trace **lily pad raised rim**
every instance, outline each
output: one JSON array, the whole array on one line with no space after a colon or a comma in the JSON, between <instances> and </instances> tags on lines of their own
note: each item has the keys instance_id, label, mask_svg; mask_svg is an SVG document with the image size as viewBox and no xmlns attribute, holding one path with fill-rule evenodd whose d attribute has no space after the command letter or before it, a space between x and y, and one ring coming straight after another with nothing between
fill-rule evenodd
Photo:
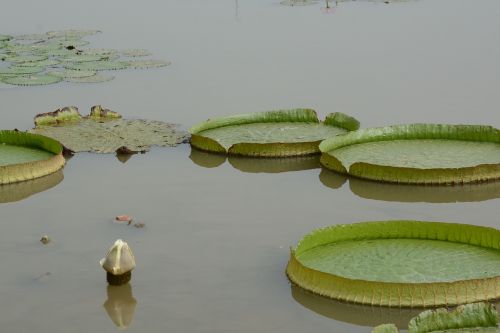
<instances>
[{"instance_id":1,"label":"lily pad raised rim","mask_svg":"<svg viewBox=\"0 0 500 333\"><path fill-rule=\"evenodd\" d=\"M272 123L291 122L314 123L320 123L316 112L312 109L300 108L295 109L270 111L242 114L211 119L200 123L190 128L191 138L190 142L192 146L198 149L215 153L233 155L237 155L257 157L281 157L310 155L319 153L319 144L322 140L316 141L293 142L252 143L244 142L236 143L227 149L213 139L202 135L204 131L223 127L249 124L256 123ZM325 125L343 128L349 131L354 130L359 128L359 121L352 117L339 112L335 112L328 115L322 123Z\"/></svg>"},{"instance_id":2,"label":"lily pad raised rim","mask_svg":"<svg viewBox=\"0 0 500 333\"><path fill-rule=\"evenodd\" d=\"M375 221L336 225L318 229L313 231L302 238L295 249L291 248L291 255L286 271L288 278L295 284L304 289L323 296L342 301L374 306L403 307L426 307L451 306L482 301L488 301L500 299L500 276L481 279L460 280L451 282L413 283L402 283L374 281L347 278L313 269L302 264L297 258L298 254L315 247L341 241L375 239L419 239L447 241L500 250L500 230L488 227L453 223L405 220L392 220L388 221Z\"/></svg>"},{"instance_id":3,"label":"lily pad raised rim","mask_svg":"<svg viewBox=\"0 0 500 333\"><path fill-rule=\"evenodd\" d=\"M12 130L0 130L0 144L5 144L28 147L44 150L54 154L51 158L29 162L12 164L0 166L0 184L8 184L42 177L55 172L62 168L65 164L65 160L62 154L63 148L59 142L51 138L45 136Z\"/></svg>"},{"instance_id":4,"label":"lily pad raised rim","mask_svg":"<svg viewBox=\"0 0 500 333\"><path fill-rule=\"evenodd\" d=\"M320 163L327 169L361 178L379 181L398 183L421 184L455 184L487 181L500 179L500 164L479 164L473 167L453 168L417 168L390 166L359 162L353 163L348 169L335 157L328 153L340 148L357 144L381 141L404 140L439 139L500 143L500 131L492 126L478 125L425 124L419 123L415 124L401 125L363 129L340 136L324 140L319 147L322 153Z\"/></svg>"}]
</instances>

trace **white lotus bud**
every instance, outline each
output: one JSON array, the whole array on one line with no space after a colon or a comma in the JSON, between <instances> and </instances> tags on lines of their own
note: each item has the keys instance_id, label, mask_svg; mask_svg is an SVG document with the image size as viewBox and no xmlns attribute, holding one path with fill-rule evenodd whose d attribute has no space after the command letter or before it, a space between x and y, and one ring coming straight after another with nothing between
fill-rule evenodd
<instances>
[{"instance_id":1,"label":"white lotus bud","mask_svg":"<svg viewBox=\"0 0 500 333\"><path fill-rule=\"evenodd\" d=\"M136 267L135 259L133 254L128 244L122 240L118 239L109 250L105 258L101 259L100 263L103 268L109 273L113 275L122 275L131 271Z\"/></svg>"}]
</instances>

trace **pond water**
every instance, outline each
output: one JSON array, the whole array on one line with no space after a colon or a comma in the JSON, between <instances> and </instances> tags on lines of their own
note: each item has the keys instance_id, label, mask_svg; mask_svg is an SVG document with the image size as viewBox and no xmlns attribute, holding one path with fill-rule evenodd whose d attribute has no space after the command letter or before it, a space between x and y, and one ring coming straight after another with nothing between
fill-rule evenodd
<instances>
[{"instance_id":1,"label":"pond water","mask_svg":"<svg viewBox=\"0 0 500 333\"><path fill-rule=\"evenodd\" d=\"M0 276L0 327L7 332L113 332L127 325L130 332L176 331L181 332L368 332L374 324L393 321L404 327L413 310L368 308L326 300L291 286L284 273L290 247L313 228L338 223L391 219L450 221L498 227L500 186L496 183L433 191L348 179L319 168L316 158L273 162L213 156L183 146L161 149L119 160L113 155L78 154L69 160L62 174L40 182L0 189L0 261L3 266ZM292 107L312 107L323 117L329 112L342 111L358 118L364 127L415 122L440 122L500 125L499 102L500 60L500 3L496 0L419 0L389 4L360 1L340 3L328 14L321 4L297 7L279 6L279 0L173 0L148 3L128 0L119 2L89 0L76 7L63 0L25 1L5 0L0 18L0 33L20 34L72 28L98 28L104 33L87 39L97 47L150 49L157 58L173 61L171 66L157 70L116 72L116 80L100 84L65 84L27 88L0 85L0 121L2 129L29 129L35 114L74 104L86 114L92 105L101 104L132 118L146 118L180 123L185 129L208 117ZM117 237L127 240L135 253L137 261L130 288L111 289L106 286L105 273L97 263ZM131 214L143 228L113 222L117 214ZM38 242L43 235L51 237L48 245Z\"/></svg>"}]
</instances>

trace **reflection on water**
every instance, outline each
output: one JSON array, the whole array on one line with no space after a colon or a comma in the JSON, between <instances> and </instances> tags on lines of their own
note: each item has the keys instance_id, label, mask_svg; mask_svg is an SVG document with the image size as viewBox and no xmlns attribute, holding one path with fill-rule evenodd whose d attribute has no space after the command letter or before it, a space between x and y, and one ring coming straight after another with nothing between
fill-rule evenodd
<instances>
[{"instance_id":1,"label":"reflection on water","mask_svg":"<svg viewBox=\"0 0 500 333\"><path fill-rule=\"evenodd\" d=\"M134 154L130 154L118 153L117 152L116 157L121 163L126 163Z\"/></svg>"},{"instance_id":2,"label":"reflection on water","mask_svg":"<svg viewBox=\"0 0 500 333\"><path fill-rule=\"evenodd\" d=\"M426 185L415 185L386 183L360 179L359 178L349 177L349 183L351 191L358 196L367 199L396 202L417 202L440 203L469 202L474 202L483 201L500 198L500 181L496 181L483 183L448 186ZM319 177L321 182L326 186L336 189L341 187L337 185L340 177L345 177L339 174L329 170L323 169Z\"/></svg>"},{"instance_id":3,"label":"reflection on water","mask_svg":"<svg viewBox=\"0 0 500 333\"><path fill-rule=\"evenodd\" d=\"M32 195L49 189L57 185L62 181L64 177L62 169L61 169L56 172L49 175L31 180L20 182L10 184L0 185L0 203L15 202L26 198Z\"/></svg>"},{"instance_id":4,"label":"reflection on water","mask_svg":"<svg viewBox=\"0 0 500 333\"><path fill-rule=\"evenodd\" d=\"M284 158L256 158L232 156L227 157L223 155L206 152L192 148L191 150L190 159L197 165L207 168L213 168L222 165L227 159L232 167L243 172L252 173L277 173L315 169L320 167L319 160L319 156L315 155L309 156L292 157Z\"/></svg>"},{"instance_id":5,"label":"reflection on water","mask_svg":"<svg viewBox=\"0 0 500 333\"><path fill-rule=\"evenodd\" d=\"M341 302L314 294L292 284L291 289L292 297L299 303L306 308L320 315L340 321L363 326L375 326L387 323L394 323L399 329L407 329L409 321L424 310L423 308L395 308L370 306ZM496 301L496 306L500 306L500 301Z\"/></svg>"},{"instance_id":6,"label":"reflection on water","mask_svg":"<svg viewBox=\"0 0 500 333\"><path fill-rule=\"evenodd\" d=\"M193 148L191 148L190 158L193 162L199 166L206 168L212 168L217 167L223 164L227 160L225 155L216 154L207 152Z\"/></svg>"},{"instance_id":7,"label":"reflection on water","mask_svg":"<svg viewBox=\"0 0 500 333\"><path fill-rule=\"evenodd\" d=\"M132 289L131 285L127 283L127 284L120 286L107 286L107 299L103 305L109 317L118 328L125 329L131 325L134 315L137 302L132 293Z\"/></svg>"},{"instance_id":8,"label":"reflection on water","mask_svg":"<svg viewBox=\"0 0 500 333\"><path fill-rule=\"evenodd\" d=\"M333 189L337 189L342 187L345 182L347 181L347 177L341 174L330 171L331 170L322 169L320 173L319 178L322 184Z\"/></svg>"}]
</instances>

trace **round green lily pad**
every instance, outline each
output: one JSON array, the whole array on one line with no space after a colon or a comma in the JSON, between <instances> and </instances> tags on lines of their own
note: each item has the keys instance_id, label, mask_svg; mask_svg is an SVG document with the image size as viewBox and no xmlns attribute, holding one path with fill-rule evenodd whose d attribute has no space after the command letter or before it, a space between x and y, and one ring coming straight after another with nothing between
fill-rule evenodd
<instances>
[{"instance_id":1,"label":"round green lily pad","mask_svg":"<svg viewBox=\"0 0 500 333\"><path fill-rule=\"evenodd\" d=\"M49 31L45 34L50 38L82 38L82 37L94 35L101 32L101 31L93 29L67 29L69 30Z\"/></svg>"},{"instance_id":2,"label":"round green lily pad","mask_svg":"<svg viewBox=\"0 0 500 333\"><path fill-rule=\"evenodd\" d=\"M4 35L0 34L0 41L7 41L12 39L12 36L6 35Z\"/></svg>"},{"instance_id":3,"label":"round green lily pad","mask_svg":"<svg viewBox=\"0 0 500 333\"><path fill-rule=\"evenodd\" d=\"M87 49L81 50L81 54L84 55L108 55L106 56L112 55L117 53L117 50L113 49L99 48L95 48L97 49Z\"/></svg>"},{"instance_id":4,"label":"round green lily pad","mask_svg":"<svg viewBox=\"0 0 500 333\"><path fill-rule=\"evenodd\" d=\"M500 230L478 226L433 222L407 221L381 221L332 226L317 230L305 236L291 253L291 257L287 269L290 280L305 289L324 296L348 302L375 305L403 307L448 306L500 298Z\"/></svg>"},{"instance_id":5,"label":"round green lily pad","mask_svg":"<svg viewBox=\"0 0 500 333\"><path fill-rule=\"evenodd\" d=\"M98 73L95 71L73 70L67 69L62 69L64 70L60 70L48 71L47 74L53 76L64 78L80 78L92 76L96 75Z\"/></svg>"},{"instance_id":6,"label":"round green lily pad","mask_svg":"<svg viewBox=\"0 0 500 333\"><path fill-rule=\"evenodd\" d=\"M500 130L487 126L457 125L422 124L413 124L361 130L342 137L328 139L321 143L320 148L322 155L321 162L323 166L338 172L345 173L362 178L389 182L423 184L447 184L476 182L496 179L500 179Z\"/></svg>"},{"instance_id":7,"label":"round green lily pad","mask_svg":"<svg viewBox=\"0 0 500 333\"><path fill-rule=\"evenodd\" d=\"M67 63L63 66L68 69L79 70L89 71L89 70L93 71L108 70L116 70L123 69L127 68L127 64L123 62L115 61L88 61L90 62L72 63Z\"/></svg>"},{"instance_id":8,"label":"round green lily pad","mask_svg":"<svg viewBox=\"0 0 500 333\"><path fill-rule=\"evenodd\" d=\"M37 178L53 173L63 167L65 161L62 155L62 145L53 139L44 136L15 131L0 131L0 184L7 184Z\"/></svg>"},{"instance_id":9,"label":"round green lily pad","mask_svg":"<svg viewBox=\"0 0 500 333\"><path fill-rule=\"evenodd\" d=\"M32 34L25 34L14 36L15 41L16 40L29 41L42 41L48 39L48 37L46 34L42 34L34 33Z\"/></svg>"},{"instance_id":10,"label":"round green lily pad","mask_svg":"<svg viewBox=\"0 0 500 333\"><path fill-rule=\"evenodd\" d=\"M194 126L190 130L192 135L191 145L199 149L213 152L260 157L274 157L297 156L319 153L318 145L321 141L327 138L346 133L351 129L359 127L359 122L353 118L340 113L329 114L323 123L319 121L315 112L309 109L295 109L291 110L272 111L212 119Z\"/></svg>"},{"instance_id":11,"label":"round green lily pad","mask_svg":"<svg viewBox=\"0 0 500 333\"><path fill-rule=\"evenodd\" d=\"M62 78L49 75L37 74L33 74L35 75L19 76L11 77L1 80L5 83L14 85L27 86L45 85L52 84L59 82L63 79Z\"/></svg>"},{"instance_id":12,"label":"round green lily pad","mask_svg":"<svg viewBox=\"0 0 500 333\"><path fill-rule=\"evenodd\" d=\"M156 60L132 60L130 61L124 61L125 64L130 68L137 69L158 68L167 66L171 64L172 63L168 61Z\"/></svg>"},{"instance_id":13,"label":"round green lily pad","mask_svg":"<svg viewBox=\"0 0 500 333\"><path fill-rule=\"evenodd\" d=\"M97 74L96 75L80 77L65 78L64 80L67 82L78 83L98 83L110 81L114 79L115 77L111 75L107 75Z\"/></svg>"},{"instance_id":14,"label":"round green lily pad","mask_svg":"<svg viewBox=\"0 0 500 333\"><path fill-rule=\"evenodd\" d=\"M60 59L64 62L72 63L89 62L93 62L102 60L102 56L98 55L82 55L76 54L74 55L70 55L62 58Z\"/></svg>"}]
</instances>

